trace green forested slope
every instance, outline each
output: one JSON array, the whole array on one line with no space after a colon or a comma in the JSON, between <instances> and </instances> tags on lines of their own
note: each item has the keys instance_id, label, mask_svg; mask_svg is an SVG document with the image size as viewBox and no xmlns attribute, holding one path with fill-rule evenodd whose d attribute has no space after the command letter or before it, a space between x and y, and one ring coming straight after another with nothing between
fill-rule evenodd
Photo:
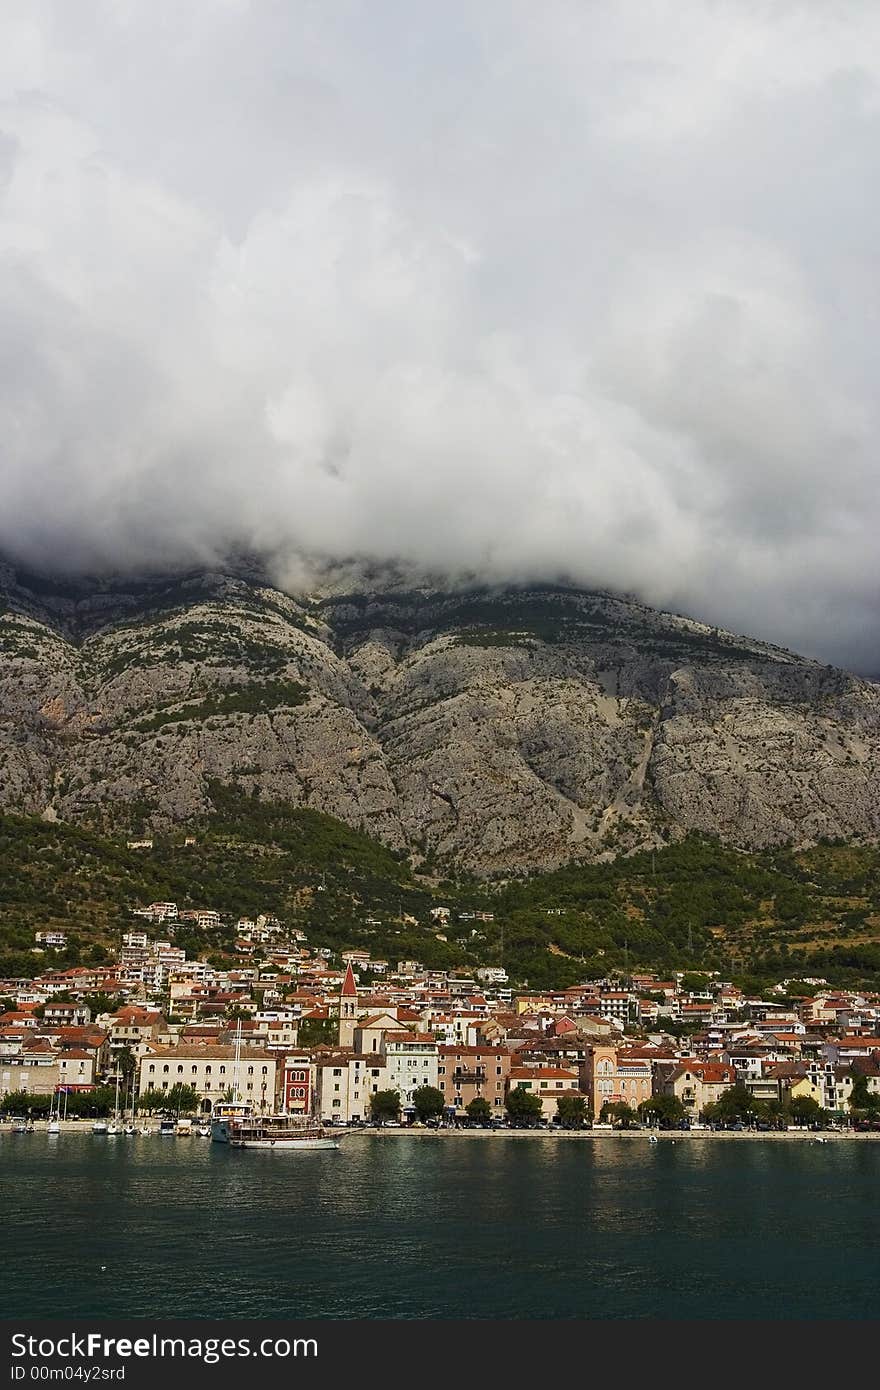
<instances>
[{"instance_id":1,"label":"green forested slope","mask_svg":"<svg viewBox=\"0 0 880 1390\"><path fill-rule=\"evenodd\" d=\"M657 851L598 865L571 865L555 872L493 882L460 879L439 884L413 874L402 857L326 815L256 799L220 786L213 791L216 814L166 836L156 835L152 851L135 851L90 829L16 816L0 816L0 974L31 973L38 958L31 953L35 930L56 927L69 931L70 949L51 958L60 965L104 957L135 922L130 908L160 899L237 915L270 912L305 930L313 946L362 946L389 960L413 956L437 967L504 962L513 980L544 988L627 968L715 968L735 977L769 981L782 975L821 974L836 982L880 980L880 851L874 848L824 844L808 851L743 854L694 836ZM190 951L227 961L235 934L230 921L211 935L180 926L176 939ZM432 904L449 906L452 919L439 930L428 912ZM479 910L492 912L491 923L458 916ZM186 832L196 834L196 845L183 848Z\"/></svg>"}]
</instances>

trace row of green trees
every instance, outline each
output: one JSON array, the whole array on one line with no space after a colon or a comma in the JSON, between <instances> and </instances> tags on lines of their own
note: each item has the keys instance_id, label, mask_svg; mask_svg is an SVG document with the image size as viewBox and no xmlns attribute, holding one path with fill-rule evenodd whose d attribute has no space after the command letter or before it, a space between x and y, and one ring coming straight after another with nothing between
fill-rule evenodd
<instances>
[{"instance_id":1,"label":"row of green trees","mask_svg":"<svg viewBox=\"0 0 880 1390\"><path fill-rule=\"evenodd\" d=\"M506 1116L510 1122L519 1125L533 1125L540 1121L543 1111L541 1096L519 1086L510 1090L505 1101ZM424 1086L413 1092L413 1105L418 1119L423 1122L440 1117L445 1110L445 1100L441 1091L431 1086ZM582 1128L586 1121L586 1101L583 1096L568 1094L557 1097L557 1119L564 1128ZM386 1089L371 1096L370 1107L372 1119L382 1121L399 1119L401 1103L399 1091ZM492 1119L494 1112L490 1102L482 1097L476 1097L464 1108L469 1119L472 1123L486 1123Z\"/></svg>"},{"instance_id":2,"label":"row of green trees","mask_svg":"<svg viewBox=\"0 0 880 1390\"><path fill-rule=\"evenodd\" d=\"M699 1116L703 1122L715 1124L741 1123L748 1125L765 1122L778 1127L791 1123L802 1125L828 1122L830 1114L811 1097L797 1096L784 1101L756 1099L744 1085L739 1084L727 1089L717 1101L706 1105ZM600 1112L600 1121L623 1129L631 1128L639 1122L662 1126L679 1125L689 1114L682 1101L674 1095L654 1095L635 1108L624 1102L605 1103ZM869 1095L865 1078L861 1078L863 1085L856 1105L851 1105L850 1110L853 1117L880 1115L880 1097ZM862 1091L868 1100L862 1109Z\"/></svg>"},{"instance_id":3,"label":"row of green trees","mask_svg":"<svg viewBox=\"0 0 880 1390\"><path fill-rule=\"evenodd\" d=\"M72 1091L66 1095L54 1096L34 1093L24 1090L8 1093L2 1101L2 1111L8 1115L29 1115L34 1118L45 1117L60 1104L61 1111L71 1118L105 1118L113 1113L116 1105L116 1086L99 1086L90 1090ZM136 1110L151 1115L158 1112L189 1114L199 1109L200 1097L195 1088L185 1085L177 1085L165 1092L148 1089L136 1101Z\"/></svg>"},{"instance_id":4,"label":"row of green trees","mask_svg":"<svg viewBox=\"0 0 880 1390\"><path fill-rule=\"evenodd\" d=\"M808 1125L827 1122L829 1115L812 1097L794 1097L784 1102L757 1100L743 1084L728 1088L717 1101L702 1108L701 1119L709 1123L759 1123ZM625 1102L606 1102L600 1111L599 1120L625 1130L643 1122L661 1127L680 1124L688 1113L682 1101L674 1095L658 1094L646 1099L635 1109ZM136 1108L145 1114L163 1113L190 1114L198 1110L201 1098L194 1087L178 1083L167 1092L149 1088L136 1100ZM104 1086L88 1091L70 1092L67 1097L67 1115L99 1118L112 1114L116 1098L115 1087ZM533 1126L541 1120L543 1112L542 1096L520 1086L510 1089L505 1101L506 1118L515 1125ZM855 1074L849 1109L853 1118L880 1119L880 1095L870 1092L866 1076ZM567 1093L556 1097L557 1121L564 1129L581 1129L587 1124L587 1098L578 1094ZM23 1091L7 1094L2 1107L6 1114L47 1115L53 1106L53 1097ZM446 1101L440 1089L427 1085L413 1092L413 1105L418 1119L424 1123L442 1116ZM376 1121L399 1120L402 1099L398 1090L390 1089L377 1092L370 1100L370 1116ZM494 1111L487 1099L478 1096L464 1108L472 1123L487 1123Z\"/></svg>"}]
</instances>

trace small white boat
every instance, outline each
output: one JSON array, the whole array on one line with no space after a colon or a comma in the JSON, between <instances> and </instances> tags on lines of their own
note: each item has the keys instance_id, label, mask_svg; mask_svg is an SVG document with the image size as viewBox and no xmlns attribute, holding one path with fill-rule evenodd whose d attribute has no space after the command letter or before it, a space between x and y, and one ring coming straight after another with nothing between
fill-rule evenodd
<instances>
[{"instance_id":1,"label":"small white boat","mask_svg":"<svg viewBox=\"0 0 880 1390\"><path fill-rule=\"evenodd\" d=\"M126 1124L123 1131L125 1136L133 1136L137 1134L137 1128L132 1124Z\"/></svg>"},{"instance_id":2,"label":"small white boat","mask_svg":"<svg viewBox=\"0 0 880 1390\"><path fill-rule=\"evenodd\" d=\"M27 1122L24 1120L14 1120L12 1124L12 1133L22 1134L28 1132Z\"/></svg>"},{"instance_id":3,"label":"small white boat","mask_svg":"<svg viewBox=\"0 0 880 1390\"><path fill-rule=\"evenodd\" d=\"M109 1124L105 1121L97 1121L92 1124L91 1130L93 1134L105 1135L109 1133Z\"/></svg>"},{"instance_id":4,"label":"small white boat","mask_svg":"<svg viewBox=\"0 0 880 1390\"><path fill-rule=\"evenodd\" d=\"M60 1134L60 1121L54 1117L48 1120L46 1133L51 1134Z\"/></svg>"},{"instance_id":5,"label":"small white boat","mask_svg":"<svg viewBox=\"0 0 880 1390\"><path fill-rule=\"evenodd\" d=\"M137 1132L143 1136L148 1136L153 1132L150 1127L146 1126L141 1126Z\"/></svg>"},{"instance_id":6,"label":"small white boat","mask_svg":"<svg viewBox=\"0 0 880 1390\"><path fill-rule=\"evenodd\" d=\"M649 1137L648 1143L653 1144L658 1144L658 1139L656 1135L652 1134Z\"/></svg>"},{"instance_id":7,"label":"small white boat","mask_svg":"<svg viewBox=\"0 0 880 1390\"><path fill-rule=\"evenodd\" d=\"M211 1137L211 1130L209 1126L199 1126L195 1132L200 1137Z\"/></svg>"}]
</instances>

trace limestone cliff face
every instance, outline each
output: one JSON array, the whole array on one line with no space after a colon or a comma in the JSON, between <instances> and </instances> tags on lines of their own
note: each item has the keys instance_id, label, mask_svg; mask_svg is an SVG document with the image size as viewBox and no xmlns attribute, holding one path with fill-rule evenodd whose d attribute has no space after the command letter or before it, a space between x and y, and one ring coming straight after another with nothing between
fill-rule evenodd
<instances>
[{"instance_id":1,"label":"limestone cliff face","mask_svg":"<svg viewBox=\"0 0 880 1390\"><path fill-rule=\"evenodd\" d=\"M215 779L327 812L399 848L488 871L556 865L572 857L595 859L700 828L743 848L812 841L821 836L878 838L880 828L880 688L774 647L602 593L555 588L319 593L290 598L252 573L223 572L88 585L46 581L0 566L0 805L63 819L115 817L120 827L183 821L210 809L210 785Z\"/></svg>"}]
</instances>

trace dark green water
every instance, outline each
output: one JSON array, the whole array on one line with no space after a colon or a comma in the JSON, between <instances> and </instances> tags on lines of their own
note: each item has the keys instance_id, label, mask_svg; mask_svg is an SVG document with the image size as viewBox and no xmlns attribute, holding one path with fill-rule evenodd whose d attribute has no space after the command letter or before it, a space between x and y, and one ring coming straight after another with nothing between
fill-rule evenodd
<instances>
[{"instance_id":1,"label":"dark green water","mask_svg":"<svg viewBox=\"0 0 880 1390\"><path fill-rule=\"evenodd\" d=\"M14 1136L0 1136L0 1312L4 1316L487 1318L875 1318L880 1260L880 1144L696 1140L657 1144L608 1137L580 1142L543 1138L347 1138L338 1152L291 1155L236 1152L200 1139Z\"/></svg>"}]
</instances>

